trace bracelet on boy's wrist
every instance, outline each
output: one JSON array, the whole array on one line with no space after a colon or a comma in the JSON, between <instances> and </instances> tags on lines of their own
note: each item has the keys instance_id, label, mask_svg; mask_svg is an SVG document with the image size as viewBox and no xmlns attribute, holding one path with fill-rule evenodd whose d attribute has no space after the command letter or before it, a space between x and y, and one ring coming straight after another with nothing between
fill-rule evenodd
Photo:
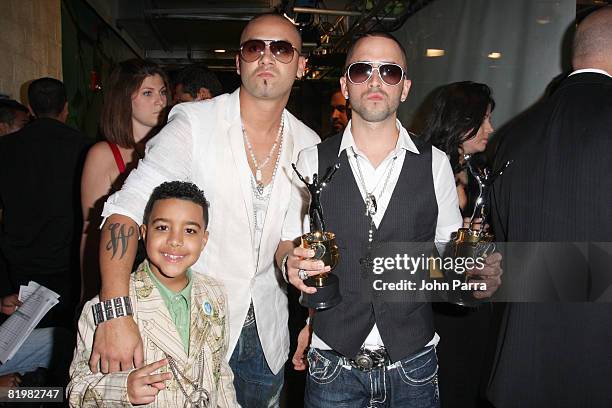
<instances>
[{"instance_id":1,"label":"bracelet on boy's wrist","mask_svg":"<svg viewBox=\"0 0 612 408\"><path fill-rule=\"evenodd\" d=\"M130 296L123 296L110 299L103 301L92 306L92 311L95 325L97 326L101 323L115 318L133 315L133 311Z\"/></svg>"}]
</instances>

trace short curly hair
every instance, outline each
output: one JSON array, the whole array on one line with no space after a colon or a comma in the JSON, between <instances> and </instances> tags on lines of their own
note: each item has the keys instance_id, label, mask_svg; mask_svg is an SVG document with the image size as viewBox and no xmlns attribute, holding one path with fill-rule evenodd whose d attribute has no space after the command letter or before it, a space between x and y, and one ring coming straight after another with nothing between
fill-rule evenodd
<instances>
[{"instance_id":1,"label":"short curly hair","mask_svg":"<svg viewBox=\"0 0 612 408\"><path fill-rule=\"evenodd\" d=\"M157 201L171 198L184 200L192 202L202 207L204 223L205 223L204 228L208 225L209 219L208 209L209 204L205 197L204 192L193 183L181 181L172 181L168 182L165 182L154 189L145 207L143 218L143 224L147 224L154 205Z\"/></svg>"}]
</instances>

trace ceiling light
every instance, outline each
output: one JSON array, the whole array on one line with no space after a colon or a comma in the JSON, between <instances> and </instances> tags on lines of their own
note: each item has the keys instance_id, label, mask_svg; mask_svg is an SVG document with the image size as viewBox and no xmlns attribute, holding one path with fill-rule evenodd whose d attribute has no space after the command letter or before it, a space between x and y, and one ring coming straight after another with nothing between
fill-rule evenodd
<instances>
[{"instance_id":1,"label":"ceiling light","mask_svg":"<svg viewBox=\"0 0 612 408\"><path fill-rule=\"evenodd\" d=\"M217 53L224 53L227 51L224 49L214 49L214 52Z\"/></svg>"},{"instance_id":2,"label":"ceiling light","mask_svg":"<svg viewBox=\"0 0 612 408\"><path fill-rule=\"evenodd\" d=\"M488 54L487 57L491 59L497 59L501 58L501 53L497 52L492 52Z\"/></svg>"},{"instance_id":3,"label":"ceiling light","mask_svg":"<svg viewBox=\"0 0 612 408\"><path fill-rule=\"evenodd\" d=\"M426 56L429 57L440 57L445 55L445 50L441 49L427 49L426 52Z\"/></svg>"}]
</instances>

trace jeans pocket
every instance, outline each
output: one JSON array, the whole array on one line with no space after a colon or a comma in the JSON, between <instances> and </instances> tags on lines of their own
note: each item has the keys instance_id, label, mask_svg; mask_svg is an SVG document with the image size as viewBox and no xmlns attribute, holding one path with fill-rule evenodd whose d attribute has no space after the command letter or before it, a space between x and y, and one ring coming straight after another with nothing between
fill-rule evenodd
<instances>
[{"instance_id":1,"label":"jeans pocket","mask_svg":"<svg viewBox=\"0 0 612 408\"><path fill-rule=\"evenodd\" d=\"M436 352L434 347L428 347L423 351L414 356L412 356L398 362L397 369L400 377L403 382L410 385L417 386L425 385L431 382L437 386L437 376L438 368Z\"/></svg>"},{"instance_id":2,"label":"jeans pocket","mask_svg":"<svg viewBox=\"0 0 612 408\"><path fill-rule=\"evenodd\" d=\"M324 356L315 349L310 349L307 355L307 359L309 367L309 375L313 381L319 384L326 384L330 383L336 379L340 373L342 367L340 359L336 359L336 361L332 361Z\"/></svg>"}]
</instances>

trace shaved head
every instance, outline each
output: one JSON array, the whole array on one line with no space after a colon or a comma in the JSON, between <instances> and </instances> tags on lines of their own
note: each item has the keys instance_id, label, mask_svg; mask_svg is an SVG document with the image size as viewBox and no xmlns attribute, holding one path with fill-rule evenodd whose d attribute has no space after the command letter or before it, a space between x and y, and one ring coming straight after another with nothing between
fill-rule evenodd
<instances>
[{"instance_id":1,"label":"shaved head","mask_svg":"<svg viewBox=\"0 0 612 408\"><path fill-rule=\"evenodd\" d=\"M301 37L295 26L286 18L278 14L264 14L254 18L245 26L240 38L241 47L247 41L253 40L268 41L287 41L294 47L291 51L291 60L287 62L278 61L274 55L268 43L259 57L251 61L245 61L241 55L241 51L236 54L235 59L237 73L240 75L242 84L241 91L256 99L283 100L285 105L291 91L295 78L302 78L305 69L306 58L300 54L302 42Z\"/></svg>"},{"instance_id":2,"label":"shaved head","mask_svg":"<svg viewBox=\"0 0 612 408\"><path fill-rule=\"evenodd\" d=\"M277 27L286 27L290 30L283 30L284 33L289 36L288 40L299 50L301 51L302 43L301 36L294 24L292 23L286 18L279 14L270 13L266 14L260 15L250 20L241 33L240 44L251 38L252 31L254 31L254 27L261 26L265 26L270 28L270 32L276 33ZM264 38L267 39L271 39L275 36L270 34L270 38Z\"/></svg>"},{"instance_id":3,"label":"shaved head","mask_svg":"<svg viewBox=\"0 0 612 408\"><path fill-rule=\"evenodd\" d=\"M579 25L574 38L573 49L573 57L572 62L574 69L597 68L612 73L612 6L607 6L601 8L587 16Z\"/></svg>"}]
</instances>

